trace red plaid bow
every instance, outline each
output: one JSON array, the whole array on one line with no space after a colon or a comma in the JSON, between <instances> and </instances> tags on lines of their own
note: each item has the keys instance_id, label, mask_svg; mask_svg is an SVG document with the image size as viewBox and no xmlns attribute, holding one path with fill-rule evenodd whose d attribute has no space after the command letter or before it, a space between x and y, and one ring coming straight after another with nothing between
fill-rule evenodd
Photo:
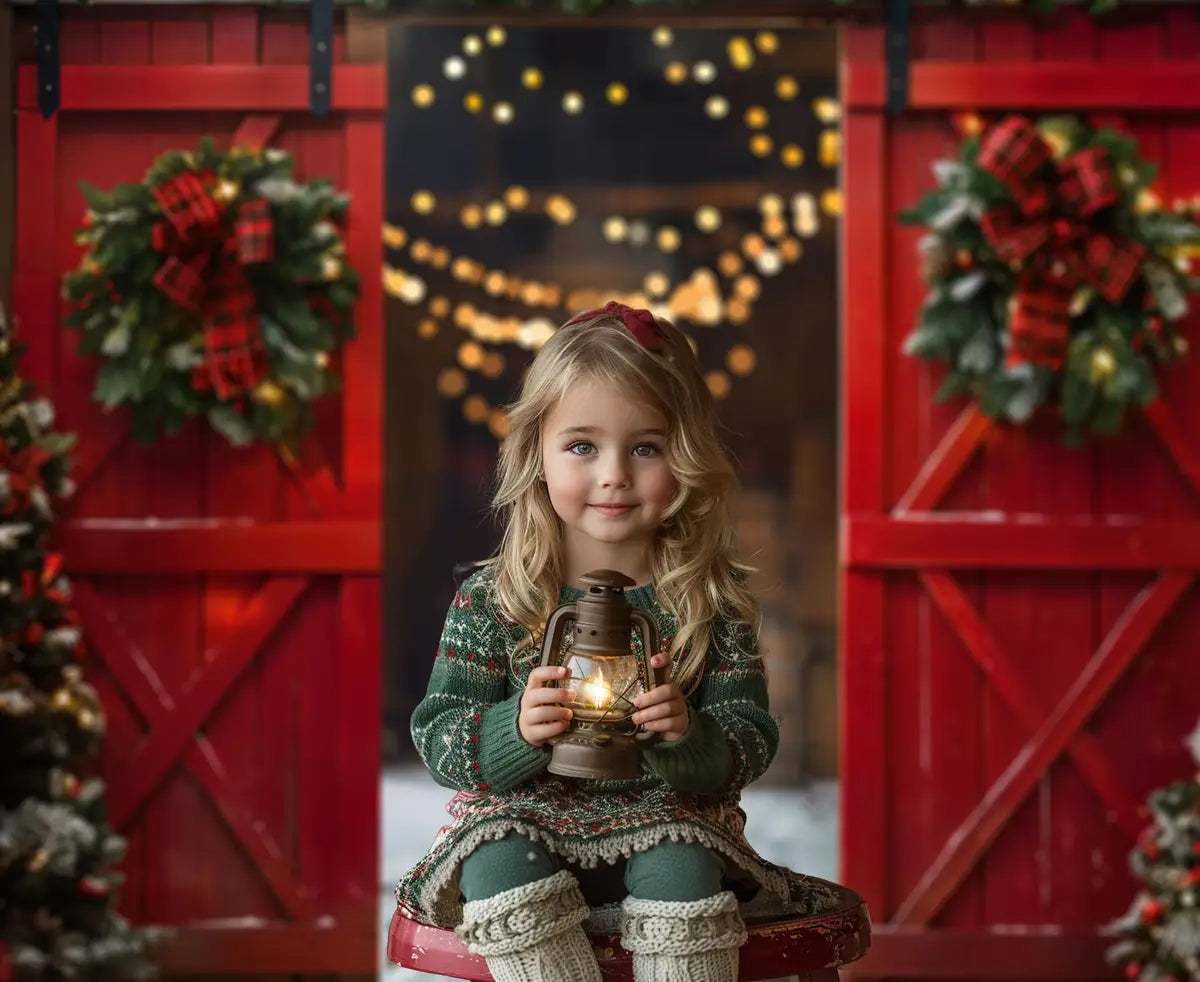
<instances>
[{"instance_id":1,"label":"red plaid bow","mask_svg":"<svg viewBox=\"0 0 1200 982\"><path fill-rule=\"evenodd\" d=\"M629 332L636 338L641 345L649 350L656 351L661 349L663 335L652 313L648 310L635 308L613 301L603 307L581 313L569 320L564 326L568 326L605 315L611 316L621 321Z\"/></svg>"},{"instance_id":2,"label":"red plaid bow","mask_svg":"<svg viewBox=\"0 0 1200 982\"><path fill-rule=\"evenodd\" d=\"M195 174L186 171L152 190L165 218L153 229L153 246L167 257L153 278L155 285L178 305L203 317L207 361L194 376L194 383L202 387L212 386L223 400L252 389L263 376L263 350L254 293L242 267L273 259L273 224L266 200L245 201L239 206L232 233L226 235L223 210Z\"/></svg>"},{"instance_id":3,"label":"red plaid bow","mask_svg":"<svg viewBox=\"0 0 1200 982\"><path fill-rule=\"evenodd\" d=\"M984 136L977 164L1003 184L1014 201L991 209L981 220L983 234L1001 260L1021 267L1010 325L1012 340L1010 359L1060 367L1066 350L1070 327L1070 303L1077 288L1085 283L1110 302L1120 302L1138 274L1147 250L1140 242L1093 227L1094 217L1120 199L1108 153L1100 146L1083 149L1054 164L1050 148L1031 121L1016 115L1005 118Z\"/></svg>"}]
</instances>

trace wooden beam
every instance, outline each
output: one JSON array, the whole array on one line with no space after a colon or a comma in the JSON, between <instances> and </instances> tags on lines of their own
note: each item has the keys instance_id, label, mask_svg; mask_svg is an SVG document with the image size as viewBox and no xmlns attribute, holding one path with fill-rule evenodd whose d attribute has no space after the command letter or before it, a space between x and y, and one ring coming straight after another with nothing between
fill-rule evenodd
<instances>
[{"instance_id":1,"label":"wooden beam","mask_svg":"<svg viewBox=\"0 0 1200 982\"><path fill-rule=\"evenodd\" d=\"M1045 701L1029 683L1033 679L1023 679L1014 671L1011 660L952 575L944 572L921 572L919 576L924 587L986 679L988 685L1010 709L1028 733L1034 732L1045 718ZM1066 749L1084 778L1132 844L1146 825L1138 804L1127 792L1096 739L1090 734L1080 732Z\"/></svg>"},{"instance_id":2,"label":"wooden beam","mask_svg":"<svg viewBox=\"0 0 1200 982\"><path fill-rule=\"evenodd\" d=\"M1079 731L1194 580L1194 572L1166 572L1134 598L1074 683L1060 699L1046 719L963 822L950 834L944 847L906 898L898 906L891 922L912 927L928 925L956 893L982 856L1054 761L1078 735ZM1037 966L1046 975L1044 966Z\"/></svg>"},{"instance_id":3,"label":"wooden beam","mask_svg":"<svg viewBox=\"0 0 1200 982\"><path fill-rule=\"evenodd\" d=\"M66 556L70 575L120 575L171 574L190 576L218 573L300 573L377 574L381 571L381 524L378 520L259 523L238 520L156 521L152 519L131 521L77 520L55 530L54 543Z\"/></svg>"},{"instance_id":4,"label":"wooden beam","mask_svg":"<svg viewBox=\"0 0 1200 982\"><path fill-rule=\"evenodd\" d=\"M897 513L933 510L958 477L992 428L993 423L972 405L964 409L943 436L937 447L928 457L911 485L894 508Z\"/></svg>"},{"instance_id":5,"label":"wooden beam","mask_svg":"<svg viewBox=\"0 0 1200 982\"><path fill-rule=\"evenodd\" d=\"M932 513L891 518L853 514L843 519L842 562L854 569L998 569L1125 570L1200 569L1200 520L1182 520L1174 522L1115 515L1101 519L1083 518L1077 519L1027 515L958 512L942 516Z\"/></svg>"},{"instance_id":6,"label":"wooden beam","mask_svg":"<svg viewBox=\"0 0 1200 982\"><path fill-rule=\"evenodd\" d=\"M11 316L11 281L14 264L16 157L15 130L15 19L12 7L7 4L0 6L0 303L6 316Z\"/></svg>"},{"instance_id":7,"label":"wooden beam","mask_svg":"<svg viewBox=\"0 0 1200 982\"><path fill-rule=\"evenodd\" d=\"M1180 423L1179 418L1160 397L1143 408L1143 414L1158 437L1168 451L1173 462L1187 481L1192 491L1200 497L1200 454L1189 434Z\"/></svg>"},{"instance_id":8,"label":"wooden beam","mask_svg":"<svg viewBox=\"0 0 1200 982\"><path fill-rule=\"evenodd\" d=\"M206 65L63 65L61 76L61 111L154 111L175 112L195 110L260 111L305 111L308 107L308 67L301 65L266 65L214 64ZM334 111L383 110L386 106L386 72L381 65L340 65L333 68ZM27 110L36 106L36 69L32 66L19 67L17 107Z\"/></svg>"},{"instance_id":9,"label":"wooden beam","mask_svg":"<svg viewBox=\"0 0 1200 982\"><path fill-rule=\"evenodd\" d=\"M1080 979L1093 980L1111 977L1112 973L1104 958L1104 951L1113 941L1095 932L1063 933L1057 929L1041 934L1035 925L1020 932L906 929L878 923L872 928L871 949L865 958L842 969L842 979L887 978L952 979L976 980L982 977L1012 979Z\"/></svg>"},{"instance_id":10,"label":"wooden beam","mask_svg":"<svg viewBox=\"0 0 1200 982\"><path fill-rule=\"evenodd\" d=\"M1138 108L1139 112L1200 110L1200 63L1193 60L1166 61L1074 60L1031 62L1023 59L1011 61L917 61L912 64L909 103L910 110L947 110L967 108L982 110L1057 110L1066 105L1079 110ZM885 71L880 64L850 64L845 73L844 95L846 108L883 110L885 103Z\"/></svg>"}]
</instances>

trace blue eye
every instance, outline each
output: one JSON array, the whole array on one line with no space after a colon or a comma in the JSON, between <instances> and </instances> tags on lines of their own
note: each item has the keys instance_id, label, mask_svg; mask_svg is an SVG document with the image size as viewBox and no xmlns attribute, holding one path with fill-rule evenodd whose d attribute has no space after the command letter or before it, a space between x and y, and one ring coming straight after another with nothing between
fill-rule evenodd
<instances>
[{"instance_id":1,"label":"blue eye","mask_svg":"<svg viewBox=\"0 0 1200 982\"><path fill-rule=\"evenodd\" d=\"M639 444L634 448L633 452L635 456L648 457L656 455L661 452L659 448L652 444Z\"/></svg>"},{"instance_id":2,"label":"blue eye","mask_svg":"<svg viewBox=\"0 0 1200 982\"><path fill-rule=\"evenodd\" d=\"M586 441L578 441L568 446L567 451L580 456L589 455L595 451L595 446Z\"/></svg>"}]
</instances>

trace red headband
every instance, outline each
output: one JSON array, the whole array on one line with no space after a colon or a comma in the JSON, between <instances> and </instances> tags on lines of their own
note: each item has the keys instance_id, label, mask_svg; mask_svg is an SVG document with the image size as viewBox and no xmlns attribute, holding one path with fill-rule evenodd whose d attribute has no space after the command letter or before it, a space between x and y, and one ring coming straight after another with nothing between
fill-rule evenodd
<instances>
[{"instance_id":1,"label":"red headband","mask_svg":"<svg viewBox=\"0 0 1200 982\"><path fill-rule=\"evenodd\" d=\"M614 317L622 322L626 328L642 346L649 350L656 351L661 350L663 334L650 310L633 308L617 302L613 301L600 308L584 312L567 321L564 327L605 315Z\"/></svg>"}]
</instances>

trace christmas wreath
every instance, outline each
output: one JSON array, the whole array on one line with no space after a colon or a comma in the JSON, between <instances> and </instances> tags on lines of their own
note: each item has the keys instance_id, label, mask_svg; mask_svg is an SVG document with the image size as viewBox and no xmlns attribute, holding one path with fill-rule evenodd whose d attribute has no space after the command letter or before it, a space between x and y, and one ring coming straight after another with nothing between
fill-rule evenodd
<instances>
[{"instance_id":1,"label":"christmas wreath","mask_svg":"<svg viewBox=\"0 0 1200 982\"><path fill-rule=\"evenodd\" d=\"M1157 168L1139 156L1134 140L1109 129L1094 129L1076 117L1054 117L1035 122L1013 114L964 142L959 158L934 164L938 187L900 217L902 222L929 227L921 243L923 277L931 288L915 330L905 342L908 354L948 363L949 371L938 393L940 399L972 393L984 415L1017 423L1027 421L1041 404L1056 401L1070 440L1086 429L1099 433L1117 430L1127 407L1149 403L1158 393L1154 368L1185 353L1188 347L1177 326L1188 310L1187 294L1200 284L1189 275L1190 256L1200 243L1200 225L1190 207L1164 212L1150 188Z\"/></svg>"},{"instance_id":2,"label":"christmas wreath","mask_svg":"<svg viewBox=\"0 0 1200 982\"><path fill-rule=\"evenodd\" d=\"M292 450L311 424L311 401L338 386L332 363L339 345L354 334L349 314L358 296L358 275L343 262L344 247L339 230L349 199L325 181L294 182L290 154L237 147L224 153L206 138L196 151L166 153L153 163L141 183L121 184L110 192L82 185L89 208L76 240L86 248L80 267L65 278L65 295L71 306L66 322L82 331L81 353L102 357L93 397L107 407L128 406L133 437L145 443L178 430L188 416L202 415L235 446L257 439Z\"/></svg>"}]
</instances>

